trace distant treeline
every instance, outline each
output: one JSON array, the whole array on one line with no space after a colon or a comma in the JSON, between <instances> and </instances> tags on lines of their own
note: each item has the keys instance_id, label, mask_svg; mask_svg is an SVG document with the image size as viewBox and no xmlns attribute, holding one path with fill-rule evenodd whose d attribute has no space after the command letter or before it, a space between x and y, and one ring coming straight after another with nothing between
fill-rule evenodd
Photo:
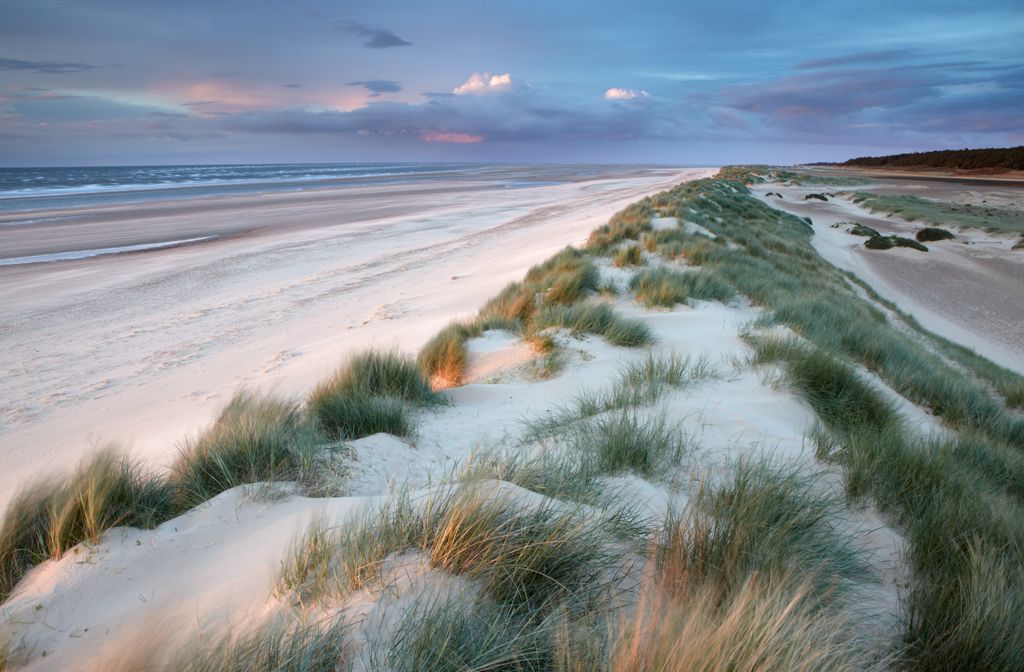
<instances>
[{"instance_id":1,"label":"distant treeline","mask_svg":"<svg viewBox=\"0 0 1024 672\"><path fill-rule=\"evenodd\" d=\"M1008 148L946 150L900 154L877 157L862 157L851 159L839 165L869 167L894 167L913 168L922 167L967 170L997 169L1004 170L1024 170L1024 146Z\"/></svg>"}]
</instances>

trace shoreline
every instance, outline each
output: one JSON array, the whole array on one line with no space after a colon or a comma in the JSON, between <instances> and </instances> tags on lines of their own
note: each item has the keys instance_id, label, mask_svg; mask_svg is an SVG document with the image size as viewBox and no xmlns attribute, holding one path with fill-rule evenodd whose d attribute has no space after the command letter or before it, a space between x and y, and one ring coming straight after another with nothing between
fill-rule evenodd
<instances>
[{"instance_id":1,"label":"shoreline","mask_svg":"<svg viewBox=\"0 0 1024 672\"><path fill-rule=\"evenodd\" d=\"M426 184L459 180L484 184L499 184L504 188L554 185L589 179L584 172L597 171L608 176L624 175L626 171L642 172L661 169L683 170L691 167L654 164L516 164L408 163L402 167L428 167L432 170L410 170L394 172L369 172L317 177L306 175L280 178L260 177L198 181L170 181L159 183L134 183L53 187L24 190L0 191L0 224L38 211L88 209L126 205L136 206L154 203L215 199L225 197L248 197L266 194L306 193L368 187ZM311 170L326 166L365 167L369 164L293 164ZM165 168L196 169L224 168L223 166L174 166ZM271 168L275 166L240 164L235 168ZM8 170L41 170L31 168L14 168ZM148 168L126 166L116 169ZM395 164L380 164L381 167L391 167ZM63 170L57 167L42 170Z\"/></svg>"},{"instance_id":2,"label":"shoreline","mask_svg":"<svg viewBox=\"0 0 1024 672\"><path fill-rule=\"evenodd\" d=\"M432 174L428 180L379 179L375 184L333 186L304 190L274 190L163 199L123 203L100 203L90 206L40 208L16 212L0 212L0 248L6 258L75 251L85 243L95 247L111 247L158 243L164 240L210 236L227 236L288 228L317 228L325 226L325 222L296 217L295 209L317 207L326 212L335 207L340 209L335 215L339 224L387 214L409 214L410 208L388 209L380 204L400 198L439 196L455 194L505 195L516 191L591 183L612 179L627 179L649 175L670 175L686 169L658 168L641 169L627 166L590 175L580 174L573 180L560 173L562 181L540 183L508 189L506 177L525 177L521 173L478 176L458 175L450 179L438 179ZM236 219L226 221L223 216L231 214Z\"/></svg>"}]
</instances>

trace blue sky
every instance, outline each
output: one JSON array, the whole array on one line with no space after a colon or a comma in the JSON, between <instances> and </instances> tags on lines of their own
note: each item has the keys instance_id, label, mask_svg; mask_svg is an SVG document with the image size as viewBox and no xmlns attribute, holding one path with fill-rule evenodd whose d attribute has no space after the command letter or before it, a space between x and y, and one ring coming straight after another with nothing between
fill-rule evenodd
<instances>
[{"instance_id":1,"label":"blue sky","mask_svg":"<svg viewBox=\"0 0 1024 672\"><path fill-rule=\"evenodd\" d=\"M678 164L836 160L858 155L941 148L1024 145L1024 2L945 1L733 2L368 2L194 0L4 0L0 8L0 165L345 161L656 162Z\"/></svg>"}]
</instances>

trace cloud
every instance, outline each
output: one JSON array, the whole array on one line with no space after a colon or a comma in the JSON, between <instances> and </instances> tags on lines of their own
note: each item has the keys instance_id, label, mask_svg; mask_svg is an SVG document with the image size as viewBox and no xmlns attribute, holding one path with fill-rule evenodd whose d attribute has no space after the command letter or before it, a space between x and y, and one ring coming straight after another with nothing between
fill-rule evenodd
<instances>
[{"instance_id":1,"label":"cloud","mask_svg":"<svg viewBox=\"0 0 1024 672\"><path fill-rule=\"evenodd\" d=\"M52 124L134 119L138 120L154 114L167 113L167 111L151 106L121 102L96 96L68 96L24 98L14 102L13 111L24 118L36 123L41 122Z\"/></svg>"},{"instance_id":2,"label":"cloud","mask_svg":"<svg viewBox=\"0 0 1024 672\"><path fill-rule=\"evenodd\" d=\"M398 92L402 90L402 86L397 82L389 80L366 80L362 81L356 81L348 83L348 86L361 86L371 93L371 97L379 97L381 94Z\"/></svg>"},{"instance_id":3,"label":"cloud","mask_svg":"<svg viewBox=\"0 0 1024 672\"><path fill-rule=\"evenodd\" d=\"M426 142L437 142L459 144L472 144L482 142L485 138L481 135L477 135L462 133L450 132L423 131L420 136L420 139Z\"/></svg>"},{"instance_id":4,"label":"cloud","mask_svg":"<svg viewBox=\"0 0 1024 672\"><path fill-rule=\"evenodd\" d=\"M408 46L412 44L387 30L370 26L356 21L346 20L342 21L335 21L331 25L336 31L348 33L363 39L362 47L378 49Z\"/></svg>"},{"instance_id":5,"label":"cloud","mask_svg":"<svg viewBox=\"0 0 1024 672\"><path fill-rule=\"evenodd\" d=\"M611 100L631 100L639 97L644 98L649 97L648 92L643 90L637 90L626 88L613 87L606 90L604 94L604 98Z\"/></svg>"},{"instance_id":6,"label":"cloud","mask_svg":"<svg viewBox=\"0 0 1024 672\"><path fill-rule=\"evenodd\" d=\"M688 136L688 119L694 116L683 111L677 103L653 97L646 98L644 105L608 105L601 99L578 97L564 89L536 88L519 84L511 76L474 73L465 84L459 86L463 94L434 97L415 103L389 101L373 102L349 111L305 109L245 112L221 119L223 130L255 133L353 135L365 138L377 138L381 142L417 142L463 144L647 140L681 140ZM480 95L492 91L501 91L501 95Z\"/></svg>"},{"instance_id":7,"label":"cloud","mask_svg":"<svg viewBox=\"0 0 1024 672\"><path fill-rule=\"evenodd\" d=\"M281 84L282 88L289 88L293 89L302 88L302 85L294 83L288 83L284 84Z\"/></svg>"},{"instance_id":8,"label":"cloud","mask_svg":"<svg viewBox=\"0 0 1024 672\"><path fill-rule=\"evenodd\" d=\"M27 61L15 59L0 58L0 70L7 71L30 71L45 74L61 74L82 72L97 69L98 66L82 63L66 62Z\"/></svg>"},{"instance_id":9,"label":"cloud","mask_svg":"<svg viewBox=\"0 0 1024 672\"><path fill-rule=\"evenodd\" d=\"M512 85L512 79L509 73L493 75L489 73L481 73L474 71L464 83L454 88L452 92L455 96L470 95L481 95L486 93L495 92L507 89Z\"/></svg>"},{"instance_id":10,"label":"cloud","mask_svg":"<svg viewBox=\"0 0 1024 672\"><path fill-rule=\"evenodd\" d=\"M910 138L917 143L922 135L931 135L930 146L959 145L969 141L966 136L972 134L1002 134L1011 136L1024 126L1024 68L980 68L977 63L934 63L851 68L839 67L817 69L746 86L723 89L708 101L719 105L713 120L718 128L740 128L744 124L799 141L826 141L840 136L851 142L867 142L884 145ZM980 142L1002 143L997 137Z\"/></svg>"},{"instance_id":11,"label":"cloud","mask_svg":"<svg viewBox=\"0 0 1024 672\"><path fill-rule=\"evenodd\" d=\"M888 62L913 56L915 52L908 50L889 50L885 51L862 52L835 57L804 61L796 65L796 69L816 69L875 62Z\"/></svg>"}]
</instances>

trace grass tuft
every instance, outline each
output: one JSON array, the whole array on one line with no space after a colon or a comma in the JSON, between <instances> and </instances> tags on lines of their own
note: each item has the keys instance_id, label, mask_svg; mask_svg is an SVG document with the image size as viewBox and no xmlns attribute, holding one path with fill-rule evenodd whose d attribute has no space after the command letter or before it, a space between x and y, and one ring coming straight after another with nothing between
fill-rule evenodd
<instances>
[{"instance_id":1,"label":"grass tuft","mask_svg":"<svg viewBox=\"0 0 1024 672\"><path fill-rule=\"evenodd\" d=\"M658 592L657 584L645 591L648 597L625 633L612 644L609 662L599 667L601 656L592 656L598 664L588 663L587 667L571 667L576 672L599 669L609 672L700 672L714 670L770 670L800 672L858 672L887 669L874 661L852 634L852 619L841 614L822 613L810 607L807 587L790 588L789 582L776 583L753 575L738 589L723 598L713 585L698 583L682 598L669 598Z\"/></svg>"},{"instance_id":2,"label":"grass tuft","mask_svg":"<svg viewBox=\"0 0 1024 672\"><path fill-rule=\"evenodd\" d=\"M412 424L406 404L432 405L444 402L444 396L434 392L413 359L398 354L372 351L352 357L346 366L316 387L307 400L308 413L318 422L320 428L332 439L353 439L380 432L404 436L412 432Z\"/></svg>"},{"instance_id":3,"label":"grass tuft","mask_svg":"<svg viewBox=\"0 0 1024 672\"><path fill-rule=\"evenodd\" d=\"M613 265L620 268L631 266L639 266L644 264L642 251L639 245L634 244L622 248L613 255Z\"/></svg>"},{"instance_id":4,"label":"grass tuft","mask_svg":"<svg viewBox=\"0 0 1024 672\"><path fill-rule=\"evenodd\" d=\"M653 342L653 335L648 326L642 321L619 317L609 306L602 304L577 304L572 306L548 307L541 310L536 317L534 328L540 330L552 327L567 329L575 333L590 333L602 336L612 344L624 347L638 347Z\"/></svg>"},{"instance_id":5,"label":"grass tuft","mask_svg":"<svg viewBox=\"0 0 1024 672\"><path fill-rule=\"evenodd\" d=\"M576 601L608 589L608 570L621 560L621 555L607 544L602 528L604 521L551 500L534 505L514 500L509 494L487 495L480 486L469 485L453 492L442 493L416 508L402 495L394 497L378 509L366 511L325 536L321 527L312 526L290 555L279 578L279 592L296 594L299 602L321 601L362 588L376 580L386 557L407 550L418 550L428 556L431 566L478 581L488 598L518 614L541 615L570 598Z\"/></svg>"},{"instance_id":6,"label":"grass tuft","mask_svg":"<svg viewBox=\"0 0 1024 672\"><path fill-rule=\"evenodd\" d=\"M370 396L382 396L422 404L439 404L443 398L432 390L428 381L424 379L419 368L412 359L396 352L386 352L371 350L351 357L346 364L334 377L322 384L318 389L329 390L329 394L349 397Z\"/></svg>"},{"instance_id":7,"label":"grass tuft","mask_svg":"<svg viewBox=\"0 0 1024 672\"><path fill-rule=\"evenodd\" d=\"M198 640L180 648L166 666L148 666L144 669L164 669L176 672L248 672L257 670L261 672L337 672L339 663L345 659L345 637L348 627L341 619L331 621L306 624L292 624L274 623L258 627L251 632L233 633L206 641Z\"/></svg>"},{"instance_id":8,"label":"grass tuft","mask_svg":"<svg viewBox=\"0 0 1024 672\"><path fill-rule=\"evenodd\" d=\"M850 367L820 349L805 346L792 339L760 338L753 341L757 363L779 361L783 363L787 381L791 387L805 398L828 428L834 431L847 432L866 426L880 431L893 426L899 421L894 407L856 374Z\"/></svg>"},{"instance_id":9,"label":"grass tuft","mask_svg":"<svg viewBox=\"0 0 1024 672\"><path fill-rule=\"evenodd\" d=\"M480 335L483 331L477 325L460 322L453 322L443 329L425 344L418 355L418 363L423 375L431 381L434 387L443 388L457 386L462 382L468 360L466 343L469 339Z\"/></svg>"},{"instance_id":10,"label":"grass tuft","mask_svg":"<svg viewBox=\"0 0 1024 672\"><path fill-rule=\"evenodd\" d=\"M545 262L530 269L522 282L512 282L480 310L481 319L499 319L518 323L526 327L532 322L534 314L541 305L571 305L583 299L589 291L597 291L600 278L598 270L586 254L568 246Z\"/></svg>"},{"instance_id":11,"label":"grass tuft","mask_svg":"<svg viewBox=\"0 0 1024 672\"><path fill-rule=\"evenodd\" d=\"M733 297L733 290L726 284L707 271L685 272L662 267L640 271L631 279L629 287L636 295L637 299L647 307L659 306L670 308L679 303L684 303L690 298L707 300L726 301Z\"/></svg>"},{"instance_id":12,"label":"grass tuft","mask_svg":"<svg viewBox=\"0 0 1024 672\"><path fill-rule=\"evenodd\" d=\"M413 430L413 423L405 403L397 399L385 397L349 397L331 394L328 390L318 390L309 399L310 409L317 419L322 430L333 440L346 439L351 440L378 433L387 433L402 437L410 435Z\"/></svg>"},{"instance_id":13,"label":"grass tuft","mask_svg":"<svg viewBox=\"0 0 1024 672\"><path fill-rule=\"evenodd\" d=\"M651 218L654 213L649 199L644 199L613 215L608 224L602 226L591 233L586 244L586 250L601 254L606 254L618 243L625 239L639 240L642 234L651 230Z\"/></svg>"},{"instance_id":14,"label":"grass tuft","mask_svg":"<svg viewBox=\"0 0 1024 672\"><path fill-rule=\"evenodd\" d=\"M654 403L671 389L681 389L704 381L721 378L721 371L705 358L695 359L674 355L654 355L649 353L645 359L626 364L621 370L618 378L613 385L606 389L581 392L568 406L526 423L525 440L529 442L543 442L550 437L562 434L568 429L581 422L607 412L627 410Z\"/></svg>"},{"instance_id":15,"label":"grass tuft","mask_svg":"<svg viewBox=\"0 0 1024 672\"><path fill-rule=\"evenodd\" d=\"M428 599L420 598L404 613L396 629L386 641L372 642L369 656L371 669L390 670L397 672L462 672L466 670L508 670L512 672L525 672L552 669L553 657L552 639L547 628L538 627L506 607L458 597Z\"/></svg>"},{"instance_id":16,"label":"grass tuft","mask_svg":"<svg viewBox=\"0 0 1024 672\"><path fill-rule=\"evenodd\" d=\"M242 484L299 478L302 469L310 463L317 438L311 428L303 422L295 404L242 392L234 396L211 427L197 438L185 441L171 470L170 482L183 509L190 508L213 497L221 492Z\"/></svg>"},{"instance_id":17,"label":"grass tuft","mask_svg":"<svg viewBox=\"0 0 1024 672\"><path fill-rule=\"evenodd\" d=\"M116 526L151 528L170 518L177 513L167 481L151 474L115 448L107 447L81 463L69 478L41 481L19 492L6 508L0 530L0 601L6 600L22 577L32 566L48 559L58 559L72 547L82 542L98 543L104 531Z\"/></svg>"},{"instance_id":18,"label":"grass tuft","mask_svg":"<svg viewBox=\"0 0 1024 672\"><path fill-rule=\"evenodd\" d=\"M598 473L615 474L630 471L643 478L651 479L662 474L667 467L678 466L690 449L685 437L678 429L669 425L664 415L657 414L643 419L635 411L623 410L609 415L603 415L576 428L572 440L575 450L593 460L593 467Z\"/></svg>"}]
</instances>

